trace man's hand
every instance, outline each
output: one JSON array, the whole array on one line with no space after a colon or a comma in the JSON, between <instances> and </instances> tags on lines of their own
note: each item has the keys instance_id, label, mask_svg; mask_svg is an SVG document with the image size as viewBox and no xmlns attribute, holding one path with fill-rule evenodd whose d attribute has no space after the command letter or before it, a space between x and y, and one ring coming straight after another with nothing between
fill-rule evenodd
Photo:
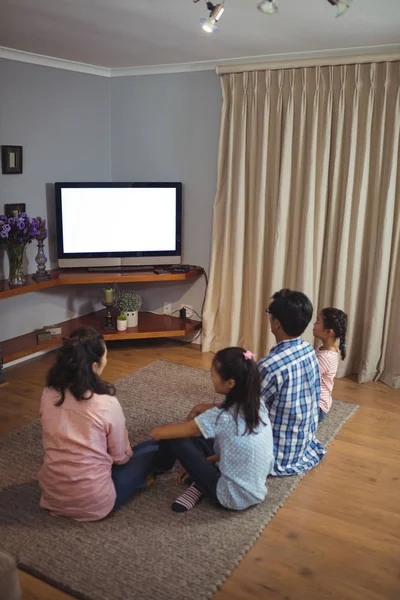
<instances>
[{"instance_id":1,"label":"man's hand","mask_svg":"<svg viewBox=\"0 0 400 600\"><path fill-rule=\"evenodd\" d=\"M200 403L193 407L187 417L188 421L192 420L199 415L210 409L214 407L214 404L204 403Z\"/></svg>"}]
</instances>

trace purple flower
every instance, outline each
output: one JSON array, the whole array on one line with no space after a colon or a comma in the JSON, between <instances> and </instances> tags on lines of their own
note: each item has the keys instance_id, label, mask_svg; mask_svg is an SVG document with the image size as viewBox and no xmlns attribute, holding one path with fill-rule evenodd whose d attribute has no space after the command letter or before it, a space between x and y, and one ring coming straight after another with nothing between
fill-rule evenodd
<instances>
[{"instance_id":1,"label":"purple flower","mask_svg":"<svg viewBox=\"0 0 400 600\"><path fill-rule=\"evenodd\" d=\"M7 217L4 215L0 215L0 242L10 244L26 244L31 243L33 239L45 239L47 236L47 232L41 219L36 217L30 219L26 213L19 213L18 217Z\"/></svg>"}]
</instances>

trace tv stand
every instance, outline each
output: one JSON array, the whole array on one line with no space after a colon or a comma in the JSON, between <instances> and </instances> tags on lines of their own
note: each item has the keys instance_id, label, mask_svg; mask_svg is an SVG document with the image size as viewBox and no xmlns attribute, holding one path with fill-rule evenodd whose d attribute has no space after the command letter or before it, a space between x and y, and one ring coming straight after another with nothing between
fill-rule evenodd
<instances>
[{"instance_id":1,"label":"tv stand","mask_svg":"<svg viewBox=\"0 0 400 600\"><path fill-rule=\"evenodd\" d=\"M73 286L92 284L102 285L116 283L130 283L135 284L150 283L194 281L204 274L204 270L200 267L192 267L189 272L156 274L147 266L145 271L136 273L123 270L108 272L104 270L90 273L85 269L65 270L58 269L51 271L51 278L40 282L35 281L32 276L26 276L26 283L22 286L10 288L7 281L0 281L0 300L54 287ZM62 327L62 334L65 338L75 329L82 326L96 327L104 336L106 340L117 340L182 337L195 332L201 328L201 321L184 319L175 316L145 312L140 312L138 326L122 332L116 331L107 331L104 327L105 323L106 311L102 310L57 324ZM0 383L2 378L2 360L7 363L43 350L54 348L62 343L62 336L38 342L36 338L36 331L0 342ZM116 319L117 313L115 308L112 316Z\"/></svg>"}]
</instances>

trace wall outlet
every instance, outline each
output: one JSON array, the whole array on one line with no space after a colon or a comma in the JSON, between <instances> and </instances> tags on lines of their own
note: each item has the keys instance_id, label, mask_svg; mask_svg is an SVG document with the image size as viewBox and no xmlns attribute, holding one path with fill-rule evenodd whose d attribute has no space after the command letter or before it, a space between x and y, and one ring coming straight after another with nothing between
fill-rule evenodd
<instances>
[{"instance_id":1,"label":"wall outlet","mask_svg":"<svg viewBox=\"0 0 400 600\"><path fill-rule=\"evenodd\" d=\"M165 302L164 301L163 308L163 314L166 315L171 315L172 310L171 303Z\"/></svg>"},{"instance_id":2,"label":"wall outlet","mask_svg":"<svg viewBox=\"0 0 400 600\"><path fill-rule=\"evenodd\" d=\"M194 311L192 306L185 304L181 304L181 308L185 308L186 310L186 318L188 319L192 319L194 314Z\"/></svg>"}]
</instances>

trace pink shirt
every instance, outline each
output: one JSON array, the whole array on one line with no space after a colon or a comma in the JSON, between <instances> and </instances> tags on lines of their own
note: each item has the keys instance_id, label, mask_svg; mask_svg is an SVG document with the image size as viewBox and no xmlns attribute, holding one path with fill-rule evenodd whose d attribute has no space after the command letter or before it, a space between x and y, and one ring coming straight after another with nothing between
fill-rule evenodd
<instances>
[{"instance_id":1,"label":"pink shirt","mask_svg":"<svg viewBox=\"0 0 400 600\"><path fill-rule=\"evenodd\" d=\"M330 410L332 403L332 394L334 383L334 379L337 373L339 362L339 352L318 348L316 351L316 355L318 360L321 379L321 389L320 408L326 413Z\"/></svg>"},{"instance_id":2,"label":"pink shirt","mask_svg":"<svg viewBox=\"0 0 400 600\"><path fill-rule=\"evenodd\" d=\"M102 519L112 511L116 498L116 494L111 475L112 464L125 464L132 455L122 407L115 396L103 395L95 395L89 400L77 401L68 390L64 402L61 406L55 406L60 397L54 389L46 388L43 392L40 409L43 445L45 454L44 462L39 474L39 482L42 492L40 506L51 511L52 515L69 517L79 521L92 521Z\"/></svg>"}]
</instances>

